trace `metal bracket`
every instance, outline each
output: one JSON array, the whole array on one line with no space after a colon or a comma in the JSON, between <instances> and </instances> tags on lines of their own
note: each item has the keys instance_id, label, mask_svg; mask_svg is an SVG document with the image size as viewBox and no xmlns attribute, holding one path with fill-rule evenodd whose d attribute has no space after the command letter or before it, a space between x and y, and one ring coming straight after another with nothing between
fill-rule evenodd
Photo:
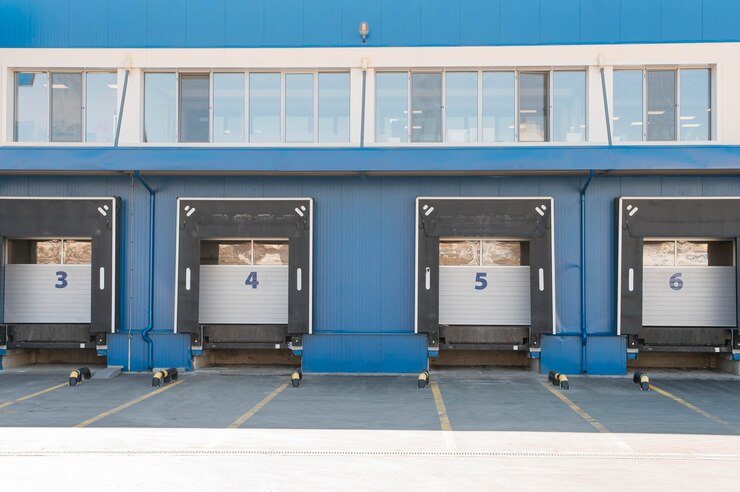
<instances>
[{"instance_id":1,"label":"metal bracket","mask_svg":"<svg viewBox=\"0 0 740 492\"><path fill-rule=\"evenodd\" d=\"M191 350L202 350L203 346L203 328L204 327L200 326L198 332L190 332L191 342Z\"/></svg>"}]
</instances>

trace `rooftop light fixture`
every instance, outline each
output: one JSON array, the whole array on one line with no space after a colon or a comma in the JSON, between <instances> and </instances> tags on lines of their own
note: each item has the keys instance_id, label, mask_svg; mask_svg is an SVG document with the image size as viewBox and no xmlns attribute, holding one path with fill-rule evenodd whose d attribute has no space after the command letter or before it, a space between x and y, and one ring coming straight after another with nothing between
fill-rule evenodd
<instances>
[{"instance_id":1,"label":"rooftop light fixture","mask_svg":"<svg viewBox=\"0 0 740 492\"><path fill-rule=\"evenodd\" d=\"M363 21L359 23L359 36L360 34L362 40L362 44L365 45L366 43L367 36L369 35L369 25L367 22Z\"/></svg>"}]
</instances>

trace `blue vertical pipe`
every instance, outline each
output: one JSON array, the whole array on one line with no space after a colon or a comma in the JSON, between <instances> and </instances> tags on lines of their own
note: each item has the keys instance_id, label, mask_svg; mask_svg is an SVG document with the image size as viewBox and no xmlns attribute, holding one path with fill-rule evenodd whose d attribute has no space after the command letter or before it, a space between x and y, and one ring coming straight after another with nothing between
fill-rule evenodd
<instances>
[{"instance_id":1,"label":"blue vertical pipe","mask_svg":"<svg viewBox=\"0 0 740 492\"><path fill-rule=\"evenodd\" d=\"M150 201L149 233L150 237L149 252L148 279L149 284L148 311L148 323L142 332L142 338L148 347L148 354L147 369L153 369L153 342L149 335L153 328L154 312L154 275L155 233L155 192L151 186L143 179L138 171L134 171L133 175L146 189L149 193Z\"/></svg>"},{"instance_id":2,"label":"blue vertical pipe","mask_svg":"<svg viewBox=\"0 0 740 492\"><path fill-rule=\"evenodd\" d=\"M584 184L580 190L580 231L581 249L580 253L581 275L581 325L582 347L582 371L586 373L587 341L586 300L586 271L585 267L586 263L586 211L585 200L586 192L595 174L595 170L590 170Z\"/></svg>"}]
</instances>

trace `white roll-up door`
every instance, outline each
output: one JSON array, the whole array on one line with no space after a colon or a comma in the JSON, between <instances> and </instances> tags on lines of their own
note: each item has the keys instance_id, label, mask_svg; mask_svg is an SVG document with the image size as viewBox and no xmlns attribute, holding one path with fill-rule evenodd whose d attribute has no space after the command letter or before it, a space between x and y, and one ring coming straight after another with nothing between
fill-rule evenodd
<instances>
[{"instance_id":1,"label":"white roll-up door","mask_svg":"<svg viewBox=\"0 0 740 492\"><path fill-rule=\"evenodd\" d=\"M199 292L199 323L206 324L288 324L288 242L275 240L267 241L237 240L235 241L202 241Z\"/></svg>"},{"instance_id":2,"label":"white roll-up door","mask_svg":"<svg viewBox=\"0 0 740 492\"><path fill-rule=\"evenodd\" d=\"M522 326L531 325L530 268L528 264L528 243L519 241L483 239L468 239L464 240L440 240L439 304L439 324L444 325L486 325Z\"/></svg>"},{"instance_id":3,"label":"white roll-up door","mask_svg":"<svg viewBox=\"0 0 740 492\"><path fill-rule=\"evenodd\" d=\"M43 240L9 240L5 270L4 323L91 323L91 249L89 240L45 239Z\"/></svg>"},{"instance_id":4,"label":"white roll-up door","mask_svg":"<svg viewBox=\"0 0 740 492\"><path fill-rule=\"evenodd\" d=\"M643 289L643 326L736 327L736 268L733 264L734 254L733 243L729 241L662 240L658 241L645 241L644 246Z\"/></svg>"}]
</instances>

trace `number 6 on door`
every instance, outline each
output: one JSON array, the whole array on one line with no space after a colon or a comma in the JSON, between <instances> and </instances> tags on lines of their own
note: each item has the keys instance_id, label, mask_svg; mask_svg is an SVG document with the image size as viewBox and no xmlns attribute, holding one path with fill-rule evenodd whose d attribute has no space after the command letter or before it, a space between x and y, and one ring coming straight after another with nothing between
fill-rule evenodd
<instances>
[{"instance_id":1,"label":"number 6 on door","mask_svg":"<svg viewBox=\"0 0 740 492\"><path fill-rule=\"evenodd\" d=\"M488 283L486 277L486 273L484 272L477 272L476 275L475 280L476 284L474 288L476 289L474 290L483 290L487 287Z\"/></svg>"}]
</instances>

